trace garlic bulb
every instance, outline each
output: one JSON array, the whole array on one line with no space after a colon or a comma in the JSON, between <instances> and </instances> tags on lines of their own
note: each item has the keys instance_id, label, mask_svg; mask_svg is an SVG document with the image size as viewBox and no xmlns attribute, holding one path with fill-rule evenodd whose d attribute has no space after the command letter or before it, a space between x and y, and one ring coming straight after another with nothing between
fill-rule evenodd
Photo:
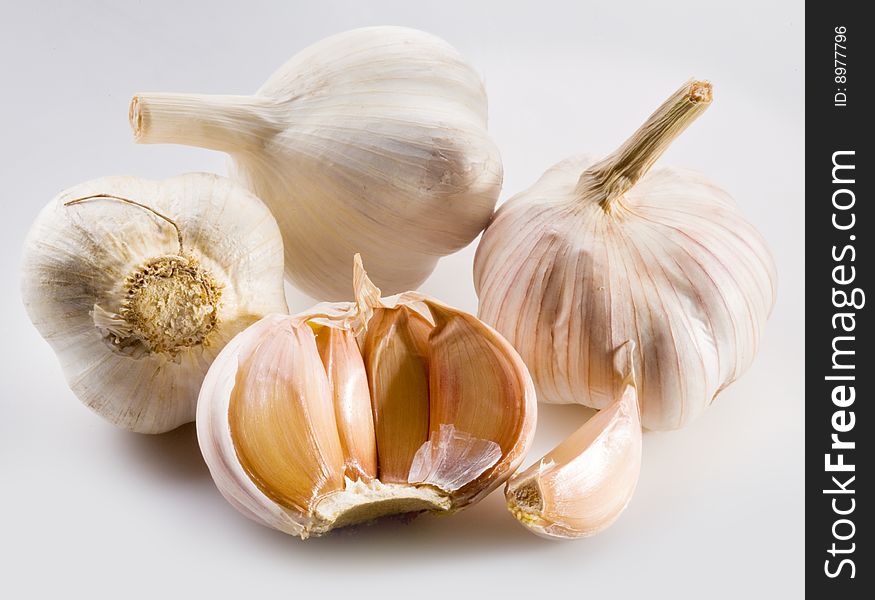
<instances>
[{"instance_id":1,"label":"garlic bulb","mask_svg":"<svg viewBox=\"0 0 875 600\"><path fill-rule=\"evenodd\" d=\"M22 296L31 321L56 352L69 385L82 402L115 425L142 433L161 433L193 420L200 385L213 358L229 339L265 314L285 311L282 244L278 227L265 205L247 191L218 176L187 173L161 182L131 177L107 177L78 185L61 193L42 210L26 238L22 270Z\"/></svg>"},{"instance_id":2,"label":"garlic bulb","mask_svg":"<svg viewBox=\"0 0 875 600\"><path fill-rule=\"evenodd\" d=\"M337 34L302 50L279 69L253 97L149 93L135 95L129 111L136 142L185 144L228 152L235 168L233 175L269 205L284 235L286 274L296 286L316 299L348 300L352 288L348 266L355 252L362 255L376 284L389 294L414 289L430 274L439 258L468 244L489 222L501 186L502 169L498 150L486 132L487 99L480 77L450 45L431 34L400 27L371 27Z\"/></svg>"},{"instance_id":3,"label":"garlic bulb","mask_svg":"<svg viewBox=\"0 0 875 600\"><path fill-rule=\"evenodd\" d=\"M578 403L604 409L621 390L611 365L614 353L626 340L636 341L635 362L643 425L652 429L675 429L692 421L750 365L776 294L775 265L762 237L741 215L728 194L695 172L671 168L649 169L665 149L711 103L712 85L695 80L680 87L619 150L599 161L584 156L563 161L546 172L538 182L500 207L482 239L475 260L475 284L480 301L479 316L509 339L529 366L540 400L555 403Z\"/></svg>"},{"instance_id":4,"label":"garlic bulb","mask_svg":"<svg viewBox=\"0 0 875 600\"><path fill-rule=\"evenodd\" d=\"M296 316L270 315L235 337L218 356L205 378L198 405L197 426L201 450L219 490L240 512L260 523L303 538L386 515L424 511L453 512L475 502L506 480L522 460L532 440L535 420L535 393L526 368L515 351L502 337L474 317L412 291L385 299L366 277L356 254L355 303L321 304Z\"/></svg>"},{"instance_id":5,"label":"garlic bulb","mask_svg":"<svg viewBox=\"0 0 875 600\"><path fill-rule=\"evenodd\" d=\"M641 463L642 435L635 385L625 382L625 388L619 399L590 418L584 425L536 463L510 479L505 490L508 508L520 523L539 535L551 538L572 538L585 537L598 533L613 523L630 501L638 481Z\"/></svg>"}]
</instances>

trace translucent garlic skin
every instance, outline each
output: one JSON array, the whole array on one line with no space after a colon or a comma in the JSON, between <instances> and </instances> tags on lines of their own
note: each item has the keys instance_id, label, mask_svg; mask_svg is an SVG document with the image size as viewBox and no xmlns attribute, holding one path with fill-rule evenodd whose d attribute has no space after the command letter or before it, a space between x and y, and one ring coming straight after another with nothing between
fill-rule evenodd
<instances>
[{"instance_id":1,"label":"translucent garlic skin","mask_svg":"<svg viewBox=\"0 0 875 600\"><path fill-rule=\"evenodd\" d=\"M659 430L677 429L695 420L723 389L738 378L751 364L776 295L776 268L763 237L739 212L731 196L698 173L676 168L648 168L693 116L671 112L695 110L684 105L697 90L680 90L618 152L602 161L586 156L566 160L549 169L533 186L502 204L484 235L476 254L474 274L480 318L493 326L515 346L529 367L541 400L550 403L578 403L601 410L616 398L622 384L613 367L615 353L628 339L636 342L635 362L644 427ZM606 202L610 184L623 188ZM602 180L591 175L608 172Z\"/></svg>"},{"instance_id":2,"label":"translucent garlic skin","mask_svg":"<svg viewBox=\"0 0 875 600\"><path fill-rule=\"evenodd\" d=\"M393 514L428 511L450 513L474 503L503 483L518 468L533 440L536 407L533 384L519 355L499 334L472 316L414 292L383 298L365 277L359 261L356 274L356 303L322 303L300 314L267 316L236 336L217 357L205 378L198 405L197 424L200 447L218 489L235 508L256 522L302 538L324 534L333 529ZM362 351L350 346L344 352L351 364L334 364L344 356L337 351L327 360L325 335L334 336L354 331ZM365 364L366 376L359 375L360 364ZM417 375L423 366L426 380Z\"/></svg>"},{"instance_id":3,"label":"translucent garlic skin","mask_svg":"<svg viewBox=\"0 0 875 600\"><path fill-rule=\"evenodd\" d=\"M142 433L162 433L194 420L196 401L204 375L215 356L233 336L266 314L287 311L284 294L282 240L275 221L262 201L227 179L209 174L186 174L159 182L133 177L108 177L80 184L61 193L40 212L25 241L22 266L22 298L31 321L56 352L70 387L83 403L116 426ZM123 202L115 197L134 200L173 220L179 230L149 210ZM66 203L97 194L111 195L76 204Z\"/></svg>"},{"instance_id":4,"label":"translucent garlic skin","mask_svg":"<svg viewBox=\"0 0 875 600\"><path fill-rule=\"evenodd\" d=\"M488 224L501 187L502 167L499 152L486 131L487 98L479 75L448 43L432 35L404 27L370 27L333 35L299 52L276 72L254 96L211 96L188 94L138 94L131 103L131 123L137 143L182 143L230 153L234 176L269 205L284 235L287 276L303 291L321 300L350 300L351 285L349 265L354 253L361 254L374 282L389 295L416 288L432 272L438 259L467 245Z\"/></svg>"}]
</instances>

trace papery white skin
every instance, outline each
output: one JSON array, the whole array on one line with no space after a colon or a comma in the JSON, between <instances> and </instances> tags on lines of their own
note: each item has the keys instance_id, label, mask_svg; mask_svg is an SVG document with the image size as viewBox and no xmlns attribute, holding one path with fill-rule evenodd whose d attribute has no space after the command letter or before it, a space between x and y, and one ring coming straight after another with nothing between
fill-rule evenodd
<instances>
[{"instance_id":1,"label":"papery white skin","mask_svg":"<svg viewBox=\"0 0 875 600\"><path fill-rule=\"evenodd\" d=\"M616 401L592 417L579 429L532 466L511 478L505 492L510 510L525 527L544 537L569 539L594 535L612 524L627 506L637 485L641 467L642 433L635 387L627 382L624 392ZM537 506L520 506L516 494L528 485L537 489Z\"/></svg>"},{"instance_id":2,"label":"papery white skin","mask_svg":"<svg viewBox=\"0 0 875 600\"><path fill-rule=\"evenodd\" d=\"M267 207L249 192L224 178L208 174L186 174L159 182L133 177L108 177L81 184L62 192L41 211L27 236L22 265L22 297L30 319L56 353L70 387L84 404L117 426L143 433L160 433L194 420L196 402L203 378L212 361L229 339L266 314L286 311L282 272L282 242L279 230ZM65 207L63 203L95 194L108 194L135 200L173 219L184 242L184 254L196 258L222 287L216 328L206 337L206 343L181 350L178 354L148 353L137 358L116 349L95 323L94 313L109 314L117 310L125 277L143 263L157 257L180 254L177 232L169 223L143 209L108 197Z\"/></svg>"},{"instance_id":3,"label":"papery white skin","mask_svg":"<svg viewBox=\"0 0 875 600\"><path fill-rule=\"evenodd\" d=\"M683 102L683 87L617 153L600 162L587 156L564 160L549 170L531 187L502 205L484 234L475 258L475 283L480 301L479 316L503 334L522 355L536 384L539 400L550 403L578 403L599 409L609 405L621 390L612 366L615 351L628 339L636 342L635 362L644 427L661 430L678 428L694 420L724 388L738 378L751 364L776 295L776 268L763 237L745 220L728 194L696 172L673 168L647 169L692 117L682 117L672 128L665 125L673 102ZM617 169L614 186L630 188L604 206L596 183L585 180L591 169L608 164L637 142L648 141L653 149L656 129L662 145L637 164L639 171L630 176Z\"/></svg>"},{"instance_id":4,"label":"papery white skin","mask_svg":"<svg viewBox=\"0 0 875 600\"><path fill-rule=\"evenodd\" d=\"M305 322L360 331L370 319L376 307L407 306L433 321L428 304L458 315L462 313L414 291L381 299L377 289L367 281L357 256L355 279L358 299L356 303L322 303L294 316L271 315L254 324L231 341L213 363L204 381L198 405L197 428L200 447L215 482L222 495L244 515L263 525L305 538L318 530L312 529L322 510L319 502L309 515L278 504L258 488L240 463L232 436L229 414L233 390L239 374L239 364L274 328L306 326ZM477 440L465 432L455 432L453 426L442 425L438 435L430 438L420 449L407 487L419 486L423 497L436 498L445 503L439 510L453 512L478 501L504 482L519 467L534 438L536 403L533 385L524 364L514 349L491 328L481 323L485 335L494 336L493 341L510 361L521 380L523 395L521 410L524 416L515 442L509 451L496 455L496 442ZM391 496L400 486L373 481L348 481L342 494L325 496L343 506ZM459 459L462 455L472 464L461 472ZM436 494L435 487L444 493Z\"/></svg>"},{"instance_id":5,"label":"papery white skin","mask_svg":"<svg viewBox=\"0 0 875 600\"><path fill-rule=\"evenodd\" d=\"M370 27L333 35L299 52L273 75L255 96L209 96L189 94L138 94L131 103L131 122L137 143L182 143L230 153L235 176L269 205L284 235L287 274L295 285L313 297L328 300L350 299L351 282L348 265L354 253L362 254L372 280L388 294L414 289L430 274L439 258L465 246L488 224L500 189L503 174L498 150L486 132L487 99L480 77L448 43L432 35L404 27Z\"/></svg>"}]
</instances>

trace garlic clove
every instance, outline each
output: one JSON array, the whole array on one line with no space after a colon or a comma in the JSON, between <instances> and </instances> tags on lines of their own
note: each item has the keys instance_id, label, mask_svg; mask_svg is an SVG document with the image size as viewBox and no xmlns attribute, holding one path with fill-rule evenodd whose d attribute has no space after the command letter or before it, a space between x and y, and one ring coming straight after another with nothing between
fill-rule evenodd
<instances>
[{"instance_id":1,"label":"garlic clove","mask_svg":"<svg viewBox=\"0 0 875 600\"><path fill-rule=\"evenodd\" d=\"M194 419L196 402L203 377L214 357L232 337L268 313L287 311L282 276L282 241L275 221L264 204L247 191L216 175L193 173L158 182L134 177L108 177L80 184L61 193L40 212L26 239L21 270L23 300L31 321L56 352L70 388L84 404L116 426L142 433L166 432Z\"/></svg>"},{"instance_id":2,"label":"garlic clove","mask_svg":"<svg viewBox=\"0 0 875 600\"><path fill-rule=\"evenodd\" d=\"M432 327L422 316L406 307L402 306L394 309L377 308L369 324L362 348L371 393L377 444L380 481L394 483L407 482L414 455L428 437L429 423L428 337Z\"/></svg>"},{"instance_id":3,"label":"garlic clove","mask_svg":"<svg viewBox=\"0 0 875 600\"><path fill-rule=\"evenodd\" d=\"M487 132L487 97L479 75L452 46L434 35L403 27L370 27L339 33L300 51L270 77L254 96L142 93L132 98L129 115L136 142L185 144L227 152L233 160L233 176L268 204L283 231L287 274L294 284L315 299L348 300L350 286L349 259L358 251L365 257L373 280L389 294L414 289L433 271L438 258L468 245L489 222L503 181L500 153Z\"/></svg>"},{"instance_id":4,"label":"garlic clove","mask_svg":"<svg viewBox=\"0 0 875 600\"><path fill-rule=\"evenodd\" d=\"M535 417L534 390L521 358L491 327L478 327L475 319L414 291L384 299L367 277L357 256L354 277L356 302L321 304L295 316L269 315L239 334L214 361L202 388L198 406L198 436L205 460L220 492L242 513L260 523L303 538L388 515L421 512L450 513L464 508L504 482L522 459L531 442ZM432 400L429 375L436 368L444 381L471 379L461 358L473 352L481 352L474 365L485 373L510 371L504 379L487 375L495 384L507 386L485 396L461 395L463 402L484 405L480 411L506 425L475 427L465 420L479 411L455 407L455 396L434 411L444 421L429 427ZM376 439L377 478L350 477L348 445L351 431L357 440ZM338 410L331 389L356 389L354 410ZM364 415L361 389L348 383L362 380L361 363L365 365L373 415ZM332 339L322 336L330 328L344 333ZM442 322L438 336L430 319ZM350 365L331 365L349 359Z\"/></svg>"},{"instance_id":5,"label":"garlic clove","mask_svg":"<svg viewBox=\"0 0 875 600\"><path fill-rule=\"evenodd\" d=\"M324 366L328 375L328 380L334 403L336 421L344 456L346 476L352 479L372 480L377 477L377 466L376 443L367 374L354 334L350 331L322 325L316 331L316 343Z\"/></svg>"},{"instance_id":6,"label":"garlic clove","mask_svg":"<svg viewBox=\"0 0 875 600\"><path fill-rule=\"evenodd\" d=\"M494 482L517 468L523 457L520 450L528 446L534 433L527 416L533 409L524 399L534 397L529 377L518 366L519 357L507 342L486 325L471 315L432 301L425 301L436 323L429 340L429 391L431 443L438 444L445 426L452 423L456 434L497 444L504 459L488 465L492 470L486 477ZM482 457L494 455L497 450L487 445L481 447ZM488 485L477 491L481 494L489 493L494 486ZM471 445L466 439L463 448Z\"/></svg>"},{"instance_id":7,"label":"garlic clove","mask_svg":"<svg viewBox=\"0 0 875 600\"><path fill-rule=\"evenodd\" d=\"M309 521L300 510L292 510L268 497L244 469L238 457L229 422L230 405L238 380L242 358L250 356L271 332L287 323L288 316L275 314L269 315L247 328L231 340L213 362L201 388L197 406L197 430L199 446L215 484L227 501L245 516L257 522L292 535L303 536Z\"/></svg>"},{"instance_id":8,"label":"garlic clove","mask_svg":"<svg viewBox=\"0 0 875 600\"><path fill-rule=\"evenodd\" d=\"M627 384L619 399L590 418L584 425L531 467L511 477L505 491L508 508L521 524L537 534L550 538L578 538L596 534L612 524L626 507L634 492L640 474L642 434L635 386Z\"/></svg>"},{"instance_id":9,"label":"garlic clove","mask_svg":"<svg viewBox=\"0 0 875 600\"><path fill-rule=\"evenodd\" d=\"M266 495L281 505L305 512L316 497L342 488L344 459L327 376L321 361L312 328L287 321L276 326L248 356L241 356L240 371L230 400L228 418L232 438L240 463L245 471Z\"/></svg>"},{"instance_id":10,"label":"garlic clove","mask_svg":"<svg viewBox=\"0 0 875 600\"><path fill-rule=\"evenodd\" d=\"M502 204L483 236L475 258L475 285L479 299L479 316L505 336L527 362L541 401L552 403L578 403L598 409L608 406L622 389L611 363L616 351L627 339L636 340L635 359L643 425L650 429L675 429L694 421L752 363L776 294L775 264L762 237L740 213L728 194L699 174L677 168L651 168L670 143L711 105L712 88L709 82L691 81L681 87L615 152L600 161L583 155L562 161L546 172L533 186Z\"/></svg>"}]
</instances>

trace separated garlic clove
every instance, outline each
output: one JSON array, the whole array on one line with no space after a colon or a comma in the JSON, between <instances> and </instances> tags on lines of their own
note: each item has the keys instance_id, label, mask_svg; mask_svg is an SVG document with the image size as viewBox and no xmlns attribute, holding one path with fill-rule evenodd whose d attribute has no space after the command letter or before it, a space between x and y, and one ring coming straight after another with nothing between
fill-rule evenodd
<instances>
[{"instance_id":1,"label":"separated garlic clove","mask_svg":"<svg viewBox=\"0 0 875 600\"><path fill-rule=\"evenodd\" d=\"M627 382L620 398L590 418L584 425L536 463L511 478L506 486L505 493L508 508L521 524L539 535L550 538L573 538L586 537L600 532L615 521L630 501L638 481L641 463L642 434L635 386Z\"/></svg>"},{"instance_id":2,"label":"separated garlic clove","mask_svg":"<svg viewBox=\"0 0 875 600\"><path fill-rule=\"evenodd\" d=\"M284 235L286 273L296 286L317 299L344 300L350 297L349 259L360 251L375 282L390 294L416 288L433 271L438 258L466 246L488 223L500 190L502 169L499 152L486 131L487 99L480 77L450 44L428 33L401 27L369 27L335 35L302 50L276 72L254 96L220 96L144 93L131 99L130 119L136 142L185 144L227 152L233 158L235 177L268 203Z\"/></svg>"},{"instance_id":3,"label":"separated garlic clove","mask_svg":"<svg viewBox=\"0 0 875 600\"><path fill-rule=\"evenodd\" d=\"M203 384L197 420L200 447L219 490L236 508L255 521L303 538L387 515L425 511L452 512L469 505L506 480L519 465L533 438L535 414L534 390L526 368L512 347L491 329L472 317L414 292L383 299L367 278L356 256L356 303L322 304L296 316L270 315L239 334L216 359ZM362 456L376 456L376 477L362 477L350 466L351 447L357 447ZM354 410L338 410L337 389L355 389ZM371 399L370 414L362 410L363 380ZM488 394L473 383L479 375L490 388ZM495 421L480 423L477 414ZM361 346L349 343L357 335ZM327 332L338 341L328 343Z\"/></svg>"},{"instance_id":4,"label":"separated garlic clove","mask_svg":"<svg viewBox=\"0 0 875 600\"><path fill-rule=\"evenodd\" d=\"M479 316L512 342L530 368L541 401L553 403L580 403L597 409L607 407L621 390L612 365L615 351L628 339L636 341L636 362L643 426L652 429L676 429L696 419L718 394L743 373L751 363L775 299L776 277L774 262L762 237L742 216L728 194L697 173L673 168L649 169L669 145L712 101L711 83L692 80L671 96L623 146L602 161L580 156L559 163L545 173L538 182L500 207L482 238L475 259L475 284L479 298Z\"/></svg>"},{"instance_id":5,"label":"separated garlic clove","mask_svg":"<svg viewBox=\"0 0 875 600\"><path fill-rule=\"evenodd\" d=\"M26 238L22 268L22 298L31 321L56 352L71 389L83 403L115 425L142 433L161 433L193 420L198 392L209 365L228 340L266 314L286 311L282 266L282 239L269 210L255 196L224 178L206 174L188 174L156 182L134 177L107 177L78 185L61 193L42 210Z\"/></svg>"}]
</instances>

